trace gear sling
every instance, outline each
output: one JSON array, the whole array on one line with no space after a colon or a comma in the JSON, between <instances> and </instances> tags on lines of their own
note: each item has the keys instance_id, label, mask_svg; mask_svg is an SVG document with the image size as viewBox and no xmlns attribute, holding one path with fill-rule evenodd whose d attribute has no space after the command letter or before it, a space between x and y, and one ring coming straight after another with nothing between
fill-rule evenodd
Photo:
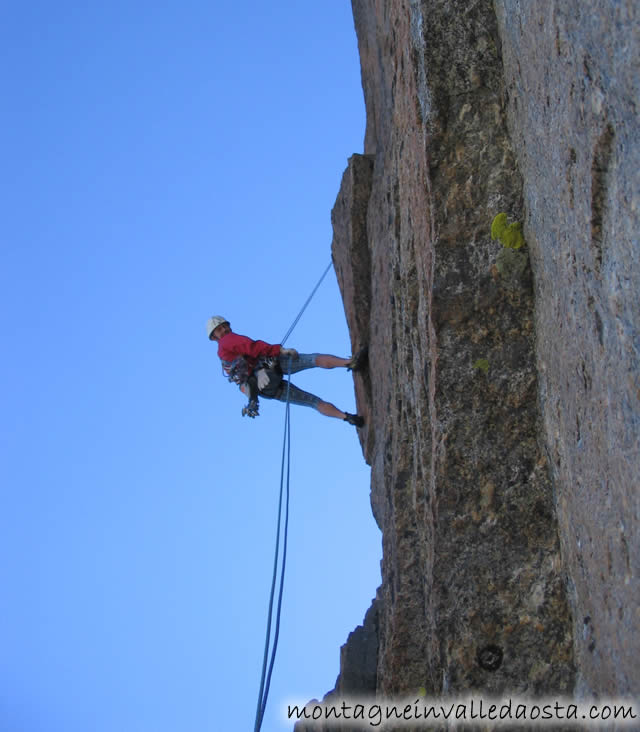
<instances>
[{"instance_id":1,"label":"gear sling","mask_svg":"<svg viewBox=\"0 0 640 732\"><path fill-rule=\"evenodd\" d=\"M248 397L248 402L242 411L242 415L254 418L259 414L258 396L262 395L268 398L278 398L284 388L283 371L278 358L272 357L258 359L254 372L249 376L249 366L247 360L244 356L238 356L231 364L224 363L223 367L229 381L240 386Z\"/></svg>"}]
</instances>

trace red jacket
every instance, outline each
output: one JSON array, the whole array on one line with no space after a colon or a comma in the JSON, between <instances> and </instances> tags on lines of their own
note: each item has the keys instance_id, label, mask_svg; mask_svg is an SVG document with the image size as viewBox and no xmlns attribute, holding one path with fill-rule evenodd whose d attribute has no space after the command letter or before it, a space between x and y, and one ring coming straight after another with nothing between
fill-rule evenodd
<instances>
[{"instance_id":1,"label":"red jacket","mask_svg":"<svg viewBox=\"0 0 640 732\"><path fill-rule=\"evenodd\" d=\"M245 336L231 332L223 336L218 343L218 355L223 362L230 363L236 358L240 356L246 356L249 367L249 372L251 374L259 357L276 357L280 355L281 345L272 345L260 340L254 341Z\"/></svg>"}]
</instances>

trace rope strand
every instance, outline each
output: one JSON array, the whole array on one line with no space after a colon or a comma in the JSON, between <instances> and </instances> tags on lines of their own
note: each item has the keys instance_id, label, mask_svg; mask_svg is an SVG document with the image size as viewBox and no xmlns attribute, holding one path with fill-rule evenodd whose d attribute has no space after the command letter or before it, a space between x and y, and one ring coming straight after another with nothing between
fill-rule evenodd
<instances>
[{"instance_id":1,"label":"rope strand","mask_svg":"<svg viewBox=\"0 0 640 732\"><path fill-rule=\"evenodd\" d=\"M284 580L286 563L289 509L289 497L290 493L289 488L290 464L290 404L287 400L286 411L286 426L285 430L287 445L287 467L285 513L285 521L283 539L283 552L278 601L276 613L276 623L274 637L274 643L264 693L261 715L261 720L263 719L270 687L272 673L274 665L279 635L281 611L284 587Z\"/></svg>"},{"instance_id":2,"label":"rope strand","mask_svg":"<svg viewBox=\"0 0 640 732\"><path fill-rule=\"evenodd\" d=\"M274 555L274 565L268 615L266 636L261 679L254 728L254 732L260 732L267 702L278 643L286 563L286 558L289 514L290 475L290 362L289 360L283 445L281 471L276 543ZM284 480L285 472L285 452L286 454L286 487L285 518L283 538L283 551L278 594L278 602L276 610L276 621L273 645L267 674L267 663L269 656L269 650L273 611L273 605L278 567Z\"/></svg>"},{"instance_id":3,"label":"rope strand","mask_svg":"<svg viewBox=\"0 0 640 732\"><path fill-rule=\"evenodd\" d=\"M329 264L322 275L305 303L282 340L280 345L284 345L286 341L294 330L307 307L327 274L333 265L331 260Z\"/></svg>"},{"instance_id":4,"label":"rope strand","mask_svg":"<svg viewBox=\"0 0 640 732\"><path fill-rule=\"evenodd\" d=\"M290 454L291 450L290 429L290 391L291 361L289 358L287 384L284 432L280 484L277 526L273 573L269 604L266 635L261 678L254 727L254 732L260 732L266 708L279 637L280 623L286 563L289 511L290 485ZM279 584L273 645L269 659L269 651L273 613L273 607L279 558L283 496L285 481L285 453L286 455L286 488L285 515L283 537L283 550ZM282 340L282 346L291 334L332 266L330 262Z\"/></svg>"}]
</instances>

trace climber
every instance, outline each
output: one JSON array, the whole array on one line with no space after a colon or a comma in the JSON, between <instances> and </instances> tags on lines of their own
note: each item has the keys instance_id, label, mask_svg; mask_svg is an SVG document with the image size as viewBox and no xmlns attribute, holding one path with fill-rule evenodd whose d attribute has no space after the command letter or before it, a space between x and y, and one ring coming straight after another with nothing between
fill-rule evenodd
<instances>
[{"instance_id":1,"label":"climber","mask_svg":"<svg viewBox=\"0 0 640 732\"><path fill-rule=\"evenodd\" d=\"M209 339L218 343L218 353L223 365L223 369L229 380L237 383L250 400L242 414L252 417L258 416L258 397L287 401L287 383L282 374L293 374L306 369L316 367L328 369L344 367L354 372L361 371L367 364L367 348L361 349L357 355L349 359L326 354L300 354L294 349L270 344L233 333L229 322L223 316L213 316L207 320L207 334ZM313 407L323 415L341 419L358 428L365 424L362 416L341 411L332 404L289 383L289 403Z\"/></svg>"}]
</instances>

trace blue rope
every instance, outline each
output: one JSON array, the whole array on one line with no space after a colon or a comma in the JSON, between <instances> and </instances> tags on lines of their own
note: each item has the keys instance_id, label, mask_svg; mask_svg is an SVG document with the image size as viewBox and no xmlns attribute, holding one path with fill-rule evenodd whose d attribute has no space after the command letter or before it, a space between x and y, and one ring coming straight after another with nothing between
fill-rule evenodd
<instances>
[{"instance_id":1,"label":"blue rope","mask_svg":"<svg viewBox=\"0 0 640 732\"><path fill-rule=\"evenodd\" d=\"M275 547L273 575L270 595L263 663L254 728L254 732L260 732L266 708L279 637L280 623L286 562L289 513L290 481L290 394L291 358L288 365L285 419L281 471L276 543ZM283 550L279 584L273 645L269 659L269 651L273 614L273 604L276 584L280 541L285 469L285 453L286 455L286 485L285 518L283 537ZM282 346L291 334L332 266L330 262L294 321L282 340Z\"/></svg>"},{"instance_id":2,"label":"blue rope","mask_svg":"<svg viewBox=\"0 0 640 732\"><path fill-rule=\"evenodd\" d=\"M322 275L305 303L282 340L280 345L283 345L292 333L307 307L311 300L314 296L320 285L331 268L333 263L330 260L329 264Z\"/></svg>"},{"instance_id":3,"label":"blue rope","mask_svg":"<svg viewBox=\"0 0 640 732\"><path fill-rule=\"evenodd\" d=\"M254 732L260 732L267 702L278 643L286 561L289 512L290 482L290 382L291 360L289 360L286 401L285 424L282 457L276 543L274 555L274 564L269 606L262 672L254 728ZM273 603L275 591L279 553L280 536L285 468L285 452L286 454L286 486L285 521L283 537L283 551L276 614L276 621L273 645L267 674L267 662L269 655L269 650L273 610Z\"/></svg>"}]
</instances>

